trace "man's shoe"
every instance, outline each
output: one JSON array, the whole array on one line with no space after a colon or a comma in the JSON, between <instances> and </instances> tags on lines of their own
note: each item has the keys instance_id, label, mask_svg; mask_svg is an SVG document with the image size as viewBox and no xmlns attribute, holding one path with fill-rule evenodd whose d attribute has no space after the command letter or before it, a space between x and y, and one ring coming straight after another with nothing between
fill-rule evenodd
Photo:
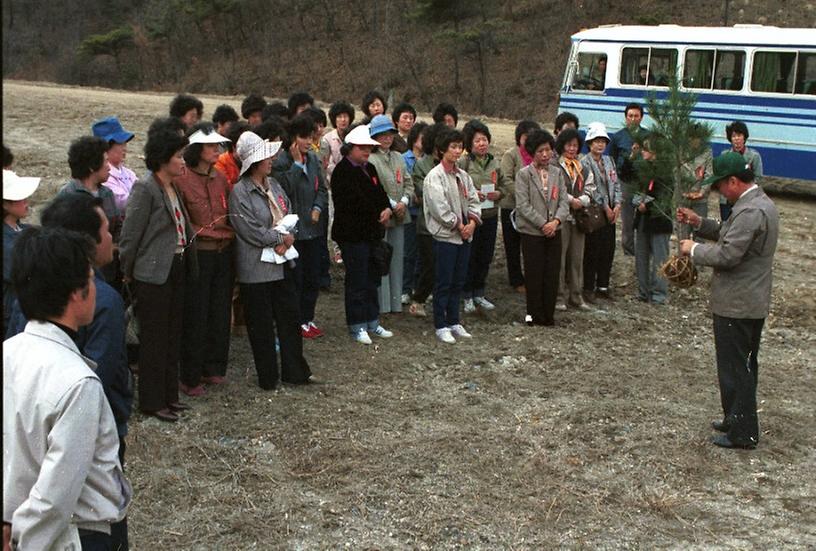
<instances>
[{"instance_id":1,"label":"man's shoe","mask_svg":"<svg viewBox=\"0 0 816 551\"><path fill-rule=\"evenodd\" d=\"M711 425L713 429L719 432L726 433L730 430L730 425L723 421L712 421Z\"/></svg>"},{"instance_id":2,"label":"man's shoe","mask_svg":"<svg viewBox=\"0 0 816 551\"><path fill-rule=\"evenodd\" d=\"M411 303L411 299L410 294L404 292L401 296L401 304L403 305L407 305Z\"/></svg>"},{"instance_id":3,"label":"man's shoe","mask_svg":"<svg viewBox=\"0 0 816 551\"><path fill-rule=\"evenodd\" d=\"M468 332L466 330L461 324L457 324L450 327L450 331L454 337L465 338L469 339L473 336Z\"/></svg>"},{"instance_id":4,"label":"man's shoe","mask_svg":"<svg viewBox=\"0 0 816 551\"><path fill-rule=\"evenodd\" d=\"M594 309L584 302L580 302L582 303L576 304L574 306L575 308L582 311L594 311L592 310Z\"/></svg>"},{"instance_id":5,"label":"man's shoe","mask_svg":"<svg viewBox=\"0 0 816 551\"><path fill-rule=\"evenodd\" d=\"M524 285L520 285L516 287L515 286L515 291L520 294L526 294L526 286Z\"/></svg>"},{"instance_id":6,"label":"man's shoe","mask_svg":"<svg viewBox=\"0 0 816 551\"><path fill-rule=\"evenodd\" d=\"M723 434L712 437L711 442L715 445L723 448L734 449L756 449L756 443L752 443L744 444L732 442L726 435Z\"/></svg>"},{"instance_id":7,"label":"man's shoe","mask_svg":"<svg viewBox=\"0 0 816 551\"><path fill-rule=\"evenodd\" d=\"M476 312L476 307L473 299L472 298L468 298L464 300L464 313L467 314L472 314Z\"/></svg>"},{"instance_id":8,"label":"man's shoe","mask_svg":"<svg viewBox=\"0 0 816 551\"><path fill-rule=\"evenodd\" d=\"M582 294L583 294L583 298L587 303L594 304L597 302L596 297L596 293L593 291L588 290L584 290Z\"/></svg>"},{"instance_id":9,"label":"man's shoe","mask_svg":"<svg viewBox=\"0 0 816 551\"><path fill-rule=\"evenodd\" d=\"M214 385L220 385L225 383L226 381L225 377L216 375L212 376L202 377L202 381L207 384Z\"/></svg>"},{"instance_id":10,"label":"man's shoe","mask_svg":"<svg viewBox=\"0 0 816 551\"><path fill-rule=\"evenodd\" d=\"M445 343L451 344L455 344L456 341L451 332L450 328L444 327L446 328L436 329L436 335L439 340Z\"/></svg>"},{"instance_id":11,"label":"man's shoe","mask_svg":"<svg viewBox=\"0 0 816 551\"><path fill-rule=\"evenodd\" d=\"M534 324L533 318L530 314L526 314L525 317L525 324L528 326L533 326Z\"/></svg>"},{"instance_id":12,"label":"man's shoe","mask_svg":"<svg viewBox=\"0 0 816 551\"><path fill-rule=\"evenodd\" d=\"M173 412L184 411L192 409L190 405L182 402L176 402L168 404L168 409Z\"/></svg>"},{"instance_id":13,"label":"man's shoe","mask_svg":"<svg viewBox=\"0 0 816 551\"><path fill-rule=\"evenodd\" d=\"M595 294L596 298L600 298L611 301L614 300L611 293L608 288L598 288Z\"/></svg>"},{"instance_id":14,"label":"man's shoe","mask_svg":"<svg viewBox=\"0 0 816 551\"><path fill-rule=\"evenodd\" d=\"M556 311L566 311L567 309L567 305L561 302L557 302L559 303L556 303L555 308Z\"/></svg>"},{"instance_id":15,"label":"man's shoe","mask_svg":"<svg viewBox=\"0 0 816 551\"><path fill-rule=\"evenodd\" d=\"M307 323L306 324L302 324L300 327L302 337L310 339L314 337L311 326Z\"/></svg>"},{"instance_id":16,"label":"man's shoe","mask_svg":"<svg viewBox=\"0 0 816 551\"><path fill-rule=\"evenodd\" d=\"M372 340L365 329L361 329L353 335L356 342L366 345L372 344Z\"/></svg>"},{"instance_id":17,"label":"man's shoe","mask_svg":"<svg viewBox=\"0 0 816 551\"><path fill-rule=\"evenodd\" d=\"M380 325L378 325L375 329L370 332L374 335L383 338L391 338L394 334Z\"/></svg>"},{"instance_id":18,"label":"man's shoe","mask_svg":"<svg viewBox=\"0 0 816 551\"><path fill-rule=\"evenodd\" d=\"M313 321L310 321L308 325L312 335L311 339L312 338L318 338L324 336L324 332L319 328L315 325Z\"/></svg>"},{"instance_id":19,"label":"man's shoe","mask_svg":"<svg viewBox=\"0 0 816 551\"><path fill-rule=\"evenodd\" d=\"M491 311L495 309L495 305L482 296L478 297L474 297L473 301L476 306L486 311Z\"/></svg>"}]
</instances>

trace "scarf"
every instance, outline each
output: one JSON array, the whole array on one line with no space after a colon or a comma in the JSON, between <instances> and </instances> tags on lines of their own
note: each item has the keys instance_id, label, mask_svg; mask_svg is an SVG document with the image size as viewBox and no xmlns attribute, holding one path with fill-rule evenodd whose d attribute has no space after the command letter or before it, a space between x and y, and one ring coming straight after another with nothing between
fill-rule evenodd
<instances>
[{"instance_id":1,"label":"scarf","mask_svg":"<svg viewBox=\"0 0 816 551\"><path fill-rule=\"evenodd\" d=\"M562 155L561 160L564 165L565 166L570 177L571 182L573 182L573 190L579 193L581 193L583 189L583 180L581 164L577 159L569 159Z\"/></svg>"},{"instance_id":2,"label":"scarf","mask_svg":"<svg viewBox=\"0 0 816 551\"><path fill-rule=\"evenodd\" d=\"M285 200L283 196L275 196L275 195L268 183L266 190L261 186L255 185L266 196L272 218L272 227L277 226L287 211Z\"/></svg>"},{"instance_id":3,"label":"scarf","mask_svg":"<svg viewBox=\"0 0 816 551\"><path fill-rule=\"evenodd\" d=\"M533 156L528 153L524 147L519 146L518 149L522 160L523 166L527 166L533 162Z\"/></svg>"}]
</instances>

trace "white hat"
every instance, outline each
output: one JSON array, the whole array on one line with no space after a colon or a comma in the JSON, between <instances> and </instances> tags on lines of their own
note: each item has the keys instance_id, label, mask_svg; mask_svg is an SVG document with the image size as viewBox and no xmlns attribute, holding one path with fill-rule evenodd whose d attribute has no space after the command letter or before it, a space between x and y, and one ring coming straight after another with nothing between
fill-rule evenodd
<instances>
[{"instance_id":1,"label":"white hat","mask_svg":"<svg viewBox=\"0 0 816 551\"><path fill-rule=\"evenodd\" d=\"M275 156L283 143L279 141L275 142L264 140L251 131L247 131L241 134L236 144L235 151L242 164L239 176L241 176L255 163Z\"/></svg>"},{"instance_id":2,"label":"white hat","mask_svg":"<svg viewBox=\"0 0 816 551\"><path fill-rule=\"evenodd\" d=\"M599 122L594 122L589 124L588 129L586 135L585 142L589 142L597 138L604 138L608 141L611 141L607 133L606 128L604 124Z\"/></svg>"},{"instance_id":3,"label":"white hat","mask_svg":"<svg viewBox=\"0 0 816 551\"><path fill-rule=\"evenodd\" d=\"M370 134L369 125L359 125L349 132L345 138L345 143L355 145L364 145L379 146L380 143L371 138Z\"/></svg>"},{"instance_id":4,"label":"white hat","mask_svg":"<svg viewBox=\"0 0 816 551\"><path fill-rule=\"evenodd\" d=\"M17 201L25 199L31 196L36 190L41 180L39 177L20 177L14 171L4 169L2 178L3 196L3 200Z\"/></svg>"},{"instance_id":5,"label":"white hat","mask_svg":"<svg viewBox=\"0 0 816 551\"><path fill-rule=\"evenodd\" d=\"M219 143L230 142L231 140L222 136L214 131L206 133L201 130L198 130L189 137L189 144L196 144Z\"/></svg>"}]
</instances>

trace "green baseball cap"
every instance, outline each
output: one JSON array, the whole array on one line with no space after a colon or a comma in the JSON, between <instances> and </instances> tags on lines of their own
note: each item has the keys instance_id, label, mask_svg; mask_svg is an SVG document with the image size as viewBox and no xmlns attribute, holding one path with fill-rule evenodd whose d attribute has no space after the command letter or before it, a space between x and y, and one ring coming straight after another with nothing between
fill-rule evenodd
<instances>
[{"instance_id":1,"label":"green baseball cap","mask_svg":"<svg viewBox=\"0 0 816 551\"><path fill-rule=\"evenodd\" d=\"M720 181L740 173L751 167L741 154L733 151L729 151L713 159L713 175L703 181L702 186L712 186L713 189L717 189L716 185Z\"/></svg>"}]
</instances>

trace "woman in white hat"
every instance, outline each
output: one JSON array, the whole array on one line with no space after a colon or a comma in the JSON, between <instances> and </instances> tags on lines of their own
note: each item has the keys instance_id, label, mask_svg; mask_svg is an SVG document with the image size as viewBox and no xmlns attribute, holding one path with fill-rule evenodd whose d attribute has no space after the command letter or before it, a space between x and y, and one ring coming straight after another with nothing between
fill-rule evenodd
<instances>
[{"instance_id":1,"label":"woman in white hat","mask_svg":"<svg viewBox=\"0 0 816 551\"><path fill-rule=\"evenodd\" d=\"M196 244L200 276L188 284L185 293L185 306L180 377L180 390L189 396L199 396L205 392L201 383L223 384L228 361L232 291L233 287L233 252L234 232L227 218L229 193L226 177L213 167L222 150L221 144L230 141L215 131L213 124L206 122L195 125L188 132L189 144L184 153L187 170L175 180L190 217L190 223L195 233L191 238Z\"/></svg>"},{"instance_id":2,"label":"woman in white hat","mask_svg":"<svg viewBox=\"0 0 816 551\"><path fill-rule=\"evenodd\" d=\"M347 134L342 152L344 156L334 169L332 180L332 187L335 210L334 220L331 230L331 238L340 245L346 271L345 284L345 304L346 320L351 334L357 342L367 345L372 343L369 333L382 338L388 338L394 335L379 324L379 309L378 288L382 276L373 268L372 252L385 235L385 229L392 215L392 209L386 192L376 169L369 160L373 148L380 144L370 137L368 125L358 125Z\"/></svg>"},{"instance_id":3,"label":"woman in white hat","mask_svg":"<svg viewBox=\"0 0 816 551\"><path fill-rule=\"evenodd\" d=\"M371 154L370 161L376 170L389 199L390 206L394 214L389 221L386 231L385 239L393 248L389 274L382 277L379 293L380 313L402 312L403 271L404 259L404 224L411 219L408 209L414 190L413 182L408 172L403 155L391 149L398 132L390 117L383 115L375 115L369 126L370 137L379 144Z\"/></svg>"},{"instance_id":4,"label":"woman in white hat","mask_svg":"<svg viewBox=\"0 0 816 551\"><path fill-rule=\"evenodd\" d=\"M312 382L310 369L303 355L303 343L299 325L299 299L292 262L276 263L271 252L284 256L295 241L295 236L280 229L281 220L293 210L290 200L278 182L269 176L273 161L280 149L282 142L270 142L262 139L255 133L247 131L240 136L235 148L235 153L241 164L240 178L230 194L229 203L232 224L236 232L235 261L247 328L260 387L265 390L272 390L278 387L278 379L284 383L299 385ZM277 335L280 345L281 364L279 371L275 343Z\"/></svg>"},{"instance_id":5,"label":"woman in white hat","mask_svg":"<svg viewBox=\"0 0 816 551\"><path fill-rule=\"evenodd\" d=\"M27 225L19 222L27 216L29 209L28 198L35 192L39 185L41 178L33 177L21 177L10 170L3 170L3 213L4 217L3 234L3 332L4 336L7 327L12 305L14 301L14 294L10 284L11 268L11 252L14 244L20 233Z\"/></svg>"},{"instance_id":6,"label":"woman in white hat","mask_svg":"<svg viewBox=\"0 0 816 551\"><path fill-rule=\"evenodd\" d=\"M621 210L622 198L621 184L617 177L616 167L613 159L603 152L610 141L604 123L594 122L589 125L586 136L586 142L589 148L589 154L584 156L581 161L586 181L591 173L595 184L593 200L604 209L607 222L605 226L585 236L585 242L583 266L583 296L589 302L594 302L596 297L610 298L610 278L615 249L615 225Z\"/></svg>"}]
</instances>

